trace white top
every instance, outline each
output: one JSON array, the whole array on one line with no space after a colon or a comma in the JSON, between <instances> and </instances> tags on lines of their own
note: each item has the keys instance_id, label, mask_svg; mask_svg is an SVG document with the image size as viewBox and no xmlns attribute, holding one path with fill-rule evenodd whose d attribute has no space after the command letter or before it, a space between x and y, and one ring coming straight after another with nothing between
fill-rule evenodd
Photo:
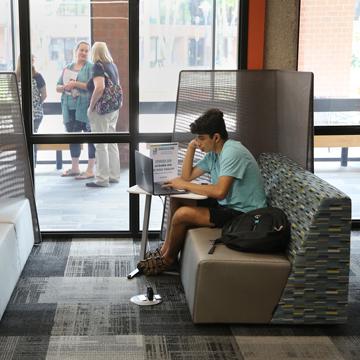
<instances>
[{"instance_id":1,"label":"white top","mask_svg":"<svg viewBox=\"0 0 360 360\"><path fill-rule=\"evenodd\" d=\"M196 193L186 192L188 193L180 194L172 194L170 195L171 197L189 199L201 200L206 198L208 197L204 195L194 194ZM128 192L131 194L137 194L152 195L152 194L147 192L137 185L135 185L127 189L127 193Z\"/></svg>"}]
</instances>

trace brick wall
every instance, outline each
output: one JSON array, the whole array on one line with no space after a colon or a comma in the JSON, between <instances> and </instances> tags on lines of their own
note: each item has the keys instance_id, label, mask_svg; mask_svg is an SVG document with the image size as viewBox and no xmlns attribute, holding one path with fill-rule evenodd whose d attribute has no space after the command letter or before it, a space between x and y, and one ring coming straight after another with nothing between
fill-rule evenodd
<instances>
[{"instance_id":1,"label":"brick wall","mask_svg":"<svg viewBox=\"0 0 360 360\"><path fill-rule=\"evenodd\" d=\"M98 0L92 4L92 17L91 21L92 31L92 37L93 41L101 41L106 42L116 65L119 71L120 79L124 94L124 102L119 114L119 118L117 124L117 131L129 131L129 125L129 53L128 12L128 2L111 3L105 0ZM120 160L122 165L126 166L128 163L128 144L120 144Z\"/></svg>"},{"instance_id":2,"label":"brick wall","mask_svg":"<svg viewBox=\"0 0 360 360\"><path fill-rule=\"evenodd\" d=\"M350 83L350 72L352 52L352 41L355 0L301 0L300 23L298 69L314 72L315 78L315 96L320 97L341 97L349 95Z\"/></svg>"}]
</instances>

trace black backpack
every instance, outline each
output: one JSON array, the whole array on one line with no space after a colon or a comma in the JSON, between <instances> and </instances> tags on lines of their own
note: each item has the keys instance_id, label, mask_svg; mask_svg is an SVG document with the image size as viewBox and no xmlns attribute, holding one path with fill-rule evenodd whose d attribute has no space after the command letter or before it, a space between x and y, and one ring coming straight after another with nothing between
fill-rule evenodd
<instances>
[{"instance_id":1,"label":"black backpack","mask_svg":"<svg viewBox=\"0 0 360 360\"><path fill-rule=\"evenodd\" d=\"M234 250L246 252L254 252L265 253L282 252L286 250L291 234L291 227L286 215L281 209L273 207L267 207L258 209L238 215L226 223L222 229L222 234L221 238L214 240L213 244L208 253L212 254L215 250L216 245L222 243Z\"/></svg>"}]
</instances>

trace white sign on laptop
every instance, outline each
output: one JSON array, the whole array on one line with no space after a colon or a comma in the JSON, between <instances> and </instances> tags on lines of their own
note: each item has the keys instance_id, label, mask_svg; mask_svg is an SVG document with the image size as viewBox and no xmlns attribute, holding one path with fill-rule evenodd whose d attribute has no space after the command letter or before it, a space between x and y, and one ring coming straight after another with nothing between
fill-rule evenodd
<instances>
[{"instance_id":1,"label":"white sign on laptop","mask_svg":"<svg viewBox=\"0 0 360 360\"><path fill-rule=\"evenodd\" d=\"M178 176L178 142L172 143L159 143L149 144L150 152L150 156L153 160L153 166L154 182L161 183Z\"/></svg>"}]
</instances>

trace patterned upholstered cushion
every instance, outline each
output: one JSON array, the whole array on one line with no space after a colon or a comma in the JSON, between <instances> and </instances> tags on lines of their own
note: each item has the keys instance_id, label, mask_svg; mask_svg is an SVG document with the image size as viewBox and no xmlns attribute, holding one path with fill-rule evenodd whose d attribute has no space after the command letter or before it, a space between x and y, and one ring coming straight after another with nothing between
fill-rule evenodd
<instances>
[{"instance_id":1,"label":"patterned upholstered cushion","mask_svg":"<svg viewBox=\"0 0 360 360\"><path fill-rule=\"evenodd\" d=\"M265 188L270 205L282 208L286 213L292 225L292 235L288 251L288 255L292 265L292 270L285 290L273 318L273 323L340 323L346 321L346 313L349 269L351 201L348 196L318 177L302 168L298 164L279 154L267 153L259 156L259 165L264 178Z\"/></svg>"}]
</instances>

